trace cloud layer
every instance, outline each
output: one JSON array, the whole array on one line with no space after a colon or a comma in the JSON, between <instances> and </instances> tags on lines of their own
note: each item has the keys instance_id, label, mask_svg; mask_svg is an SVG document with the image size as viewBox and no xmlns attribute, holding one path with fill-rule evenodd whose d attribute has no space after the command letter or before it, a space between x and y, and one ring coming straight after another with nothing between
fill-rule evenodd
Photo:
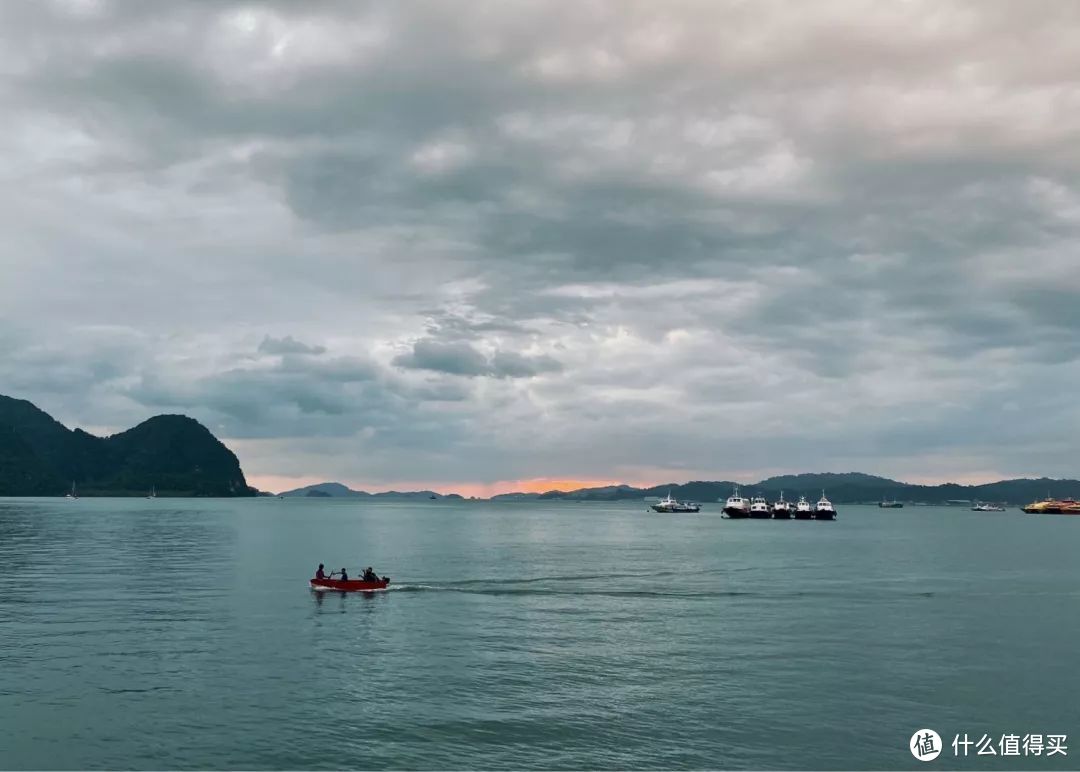
<instances>
[{"instance_id":1,"label":"cloud layer","mask_svg":"<svg viewBox=\"0 0 1080 772\"><path fill-rule=\"evenodd\" d=\"M640 481L855 469L926 480L1024 474L1074 475L1078 411L1066 388L1080 369L1079 189L1080 7L1070 2L591 2L169 3L57 0L0 6L0 233L0 391L29 398L70 424L108 431L164 410L188 412L231 441L255 481L334 479L380 488L414 480L439 487L541 477Z\"/></svg>"}]
</instances>

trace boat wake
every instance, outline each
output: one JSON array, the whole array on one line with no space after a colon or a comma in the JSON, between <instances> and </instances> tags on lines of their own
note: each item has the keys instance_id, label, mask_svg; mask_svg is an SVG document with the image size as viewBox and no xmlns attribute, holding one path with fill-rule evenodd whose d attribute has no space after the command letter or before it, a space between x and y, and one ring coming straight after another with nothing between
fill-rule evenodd
<instances>
[{"instance_id":1,"label":"boat wake","mask_svg":"<svg viewBox=\"0 0 1080 772\"><path fill-rule=\"evenodd\" d=\"M482 596L535 597L662 598L693 600L703 600L723 598L745 598L765 601L772 600L781 601L811 596L822 597L857 597L849 590L840 589L833 591L826 589L804 590L779 589L772 591L759 589L751 590L681 587L659 588L647 585L622 588L554 587L520 586L527 583L519 580L511 580L506 582L481 583L477 581L452 583L422 583L391 585L385 592L416 593L451 593ZM921 592L901 593L915 597L933 597L934 593Z\"/></svg>"},{"instance_id":2,"label":"boat wake","mask_svg":"<svg viewBox=\"0 0 1080 772\"><path fill-rule=\"evenodd\" d=\"M434 585L426 584L406 584L388 587L386 592L445 592L472 595L495 596L546 596L601 597L680 597L691 598L761 596L763 593L744 591L701 591L673 589L669 590L658 590L649 588L612 590L577 588L572 589L504 586L484 586L474 583L469 585L459 584Z\"/></svg>"}]
</instances>

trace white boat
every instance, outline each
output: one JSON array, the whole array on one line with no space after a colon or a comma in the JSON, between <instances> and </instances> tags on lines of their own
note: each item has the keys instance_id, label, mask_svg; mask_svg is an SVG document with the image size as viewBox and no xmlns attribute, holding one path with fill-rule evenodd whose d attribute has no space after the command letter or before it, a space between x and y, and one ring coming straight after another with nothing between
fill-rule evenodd
<instances>
[{"instance_id":1,"label":"white boat","mask_svg":"<svg viewBox=\"0 0 1080 772\"><path fill-rule=\"evenodd\" d=\"M757 519L767 519L771 517L771 512L767 500L763 497L759 495L751 499L750 512L750 517Z\"/></svg>"},{"instance_id":2,"label":"white boat","mask_svg":"<svg viewBox=\"0 0 1080 772\"><path fill-rule=\"evenodd\" d=\"M695 513L700 511L700 505L692 502L681 502L673 498L669 490L668 496L650 507L655 511L661 513Z\"/></svg>"},{"instance_id":3,"label":"white boat","mask_svg":"<svg viewBox=\"0 0 1080 772\"><path fill-rule=\"evenodd\" d=\"M993 504L976 502L970 511L985 512L1001 512L1005 511L1005 507L999 505Z\"/></svg>"},{"instance_id":4,"label":"white boat","mask_svg":"<svg viewBox=\"0 0 1080 772\"><path fill-rule=\"evenodd\" d=\"M149 499L155 499L156 497L156 489L153 485L149 494L148 494L146 498Z\"/></svg>"},{"instance_id":5,"label":"white boat","mask_svg":"<svg viewBox=\"0 0 1080 772\"><path fill-rule=\"evenodd\" d=\"M814 519L821 520L834 520L836 517L836 511L831 502L827 498L823 490L821 497L817 503L814 510Z\"/></svg>"},{"instance_id":6,"label":"white boat","mask_svg":"<svg viewBox=\"0 0 1080 772\"><path fill-rule=\"evenodd\" d=\"M792 515L792 511L790 503L785 500L783 491L781 491L780 497L772 506L772 516L776 519L790 519Z\"/></svg>"},{"instance_id":7,"label":"white boat","mask_svg":"<svg viewBox=\"0 0 1080 772\"><path fill-rule=\"evenodd\" d=\"M725 505L722 512L730 518L745 518L749 516L749 501L740 495L738 487L736 486L732 495L726 499Z\"/></svg>"},{"instance_id":8,"label":"white boat","mask_svg":"<svg viewBox=\"0 0 1080 772\"><path fill-rule=\"evenodd\" d=\"M813 514L811 506L805 496L800 496L795 509L795 519L806 520L811 519Z\"/></svg>"},{"instance_id":9,"label":"white boat","mask_svg":"<svg viewBox=\"0 0 1080 772\"><path fill-rule=\"evenodd\" d=\"M78 499L78 496L76 492L76 485L74 481L72 483L71 491L67 494L65 496L66 499Z\"/></svg>"}]
</instances>

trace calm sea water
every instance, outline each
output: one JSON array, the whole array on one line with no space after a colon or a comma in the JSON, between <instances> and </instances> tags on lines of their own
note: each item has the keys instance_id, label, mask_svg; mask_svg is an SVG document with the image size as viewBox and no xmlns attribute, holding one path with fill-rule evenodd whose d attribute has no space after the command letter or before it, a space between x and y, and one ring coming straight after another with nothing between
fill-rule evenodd
<instances>
[{"instance_id":1,"label":"calm sea water","mask_svg":"<svg viewBox=\"0 0 1080 772\"><path fill-rule=\"evenodd\" d=\"M728 521L718 515L647 515L642 504L359 503L304 500L0 500L0 766L7 768L915 768L908 742L915 729L935 728L949 743L954 734L1065 733L1076 746L1066 758L939 758L939 767L1022 769L1077 768L1080 755L1077 649L1080 645L1080 518L922 508L841 507L838 522ZM312 594L305 583L319 562L357 572L369 563L395 580L392 592L370 595Z\"/></svg>"}]
</instances>

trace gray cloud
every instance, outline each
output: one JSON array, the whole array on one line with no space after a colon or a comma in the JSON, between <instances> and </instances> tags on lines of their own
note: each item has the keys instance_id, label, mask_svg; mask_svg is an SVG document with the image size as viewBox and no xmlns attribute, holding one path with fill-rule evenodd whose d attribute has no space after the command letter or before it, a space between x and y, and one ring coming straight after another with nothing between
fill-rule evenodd
<instances>
[{"instance_id":1,"label":"gray cloud","mask_svg":"<svg viewBox=\"0 0 1080 772\"><path fill-rule=\"evenodd\" d=\"M455 375L474 376L484 375L490 373L490 365L487 358L467 342L441 342L429 339L421 339L414 344L411 352L398 356L393 362L399 366L446 373Z\"/></svg>"},{"instance_id":2,"label":"gray cloud","mask_svg":"<svg viewBox=\"0 0 1080 772\"><path fill-rule=\"evenodd\" d=\"M282 338L273 338L267 335L260 344L258 349L259 353L272 354L279 354L318 355L326 352L326 347L306 344L296 340L291 336L286 336Z\"/></svg>"},{"instance_id":3,"label":"gray cloud","mask_svg":"<svg viewBox=\"0 0 1080 772\"><path fill-rule=\"evenodd\" d=\"M638 479L854 468L899 475L1069 474L1077 411L1048 384L1067 383L1080 367L1077 262L1080 210L1079 9L1070 2L758 3L684 1L459 3L172 3L165 9L121 1L58 0L0 6L0 175L0 276L0 384L71 423L117 429L158 410L185 410L241 445L246 471L256 477L325 476L378 484L573 476Z\"/></svg>"},{"instance_id":4,"label":"gray cloud","mask_svg":"<svg viewBox=\"0 0 1080 772\"><path fill-rule=\"evenodd\" d=\"M498 376L516 378L529 377L545 373L559 372L563 369L561 363L547 355L528 356L513 352L505 352L501 351L495 353L491 362L492 373Z\"/></svg>"},{"instance_id":5,"label":"gray cloud","mask_svg":"<svg viewBox=\"0 0 1080 772\"><path fill-rule=\"evenodd\" d=\"M562 370L562 365L549 355L528 355L510 351L496 351L489 358L466 341L443 342L432 338L425 338L415 342L410 352L397 356L393 361L396 366L463 376L491 376L503 378L526 378L546 373L553 373Z\"/></svg>"}]
</instances>

